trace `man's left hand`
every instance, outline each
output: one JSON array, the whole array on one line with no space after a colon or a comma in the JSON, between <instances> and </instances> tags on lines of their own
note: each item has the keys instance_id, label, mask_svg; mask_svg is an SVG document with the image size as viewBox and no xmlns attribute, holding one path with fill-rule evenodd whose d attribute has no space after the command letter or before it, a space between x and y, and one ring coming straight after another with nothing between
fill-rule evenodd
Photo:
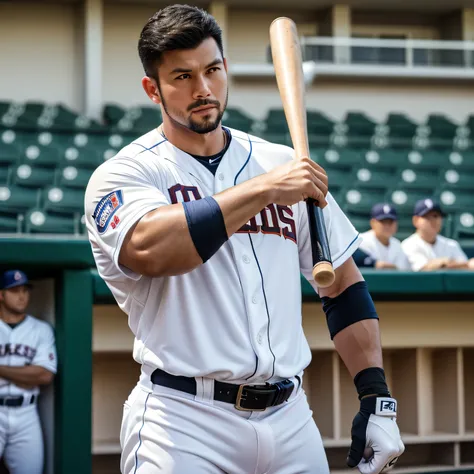
<instances>
[{"instance_id":1,"label":"man's left hand","mask_svg":"<svg viewBox=\"0 0 474 474\"><path fill-rule=\"evenodd\" d=\"M391 397L369 396L361 400L360 410L354 418L351 431L352 441L347 460L348 467L357 467L362 474L376 474L387 471L394 465L405 449L396 420L397 401ZM370 451L370 457L364 457L364 452Z\"/></svg>"}]
</instances>

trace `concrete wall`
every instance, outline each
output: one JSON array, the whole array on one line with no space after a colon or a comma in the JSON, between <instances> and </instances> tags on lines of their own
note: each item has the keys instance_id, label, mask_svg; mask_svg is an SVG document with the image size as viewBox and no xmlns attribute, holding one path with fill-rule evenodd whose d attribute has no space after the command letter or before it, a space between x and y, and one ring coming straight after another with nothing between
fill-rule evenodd
<instances>
[{"instance_id":1,"label":"concrete wall","mask_svg":"<svg viewBox=\"0 0 474 474\"><path fill-rule=\"evenodd\" d=\"M79 108L81 104L81 75L77 72L78 45L74 19L78 12L77 6L65 4L60 5L25 3L0 3L0 100L17 100L60 101L73 108Z\"/></svg>"}]
</instances>

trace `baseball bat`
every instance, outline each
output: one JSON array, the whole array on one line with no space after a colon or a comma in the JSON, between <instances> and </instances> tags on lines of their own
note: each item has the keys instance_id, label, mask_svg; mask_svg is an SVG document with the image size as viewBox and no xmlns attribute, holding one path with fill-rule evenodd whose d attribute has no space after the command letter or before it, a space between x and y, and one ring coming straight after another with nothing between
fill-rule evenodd
<instances>
[{"instance_id":1,"label":"baseball bat","mask_svg":"<svg viewBox=\"0 0 474 474\"><path fill-rule=\"evenodd\" d=\"M295 23L290 18L281 17L274 20L270 27L270 41L274 67L278 86L295 153L295 158L300 159L310 156L309 152L305 98L305 88L302 65L302 55ZM306 204L308 213L313 262L313 277L319 288L325 288L331 285L336 278L332 264L328 240L322 210L313 199L307 199Z\"/></svg>"}]
</instances>

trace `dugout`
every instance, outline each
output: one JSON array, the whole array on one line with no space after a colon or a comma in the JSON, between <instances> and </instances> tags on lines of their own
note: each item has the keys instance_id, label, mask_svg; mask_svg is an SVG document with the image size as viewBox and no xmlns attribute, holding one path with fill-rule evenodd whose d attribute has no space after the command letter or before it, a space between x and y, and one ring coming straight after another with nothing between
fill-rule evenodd
<instances>
[{"instance_id":1,"label":"dugout","mask_svg":"<svg viewBox=\"0 0 474 474\"><path fill-rule=\"evenodd\" d=\"M26 270L38 284L38 298L33 308L50 317L55 326L58 352L58 371L53 390L44 392L44 413L53 413L54 422L46 430L46 444L49 456L47 474L118 474L119 445L118 432L123 402L138 378L139 368L131 356L133 339L127 325L127 319L114 302L110 292L95 270L89 242L83 239L46 238L2 239L0 256L3 268L15 266ZM474 471L474 273L456 271L419 274L404 272L363 270L381 318L382 340L387 376L394 395L400 402L399 424L407 450L399 462L398 472L423 472ZM304 328L313 353L313 360L305 375L304 385L327 450L332 473L345 473L344 461L349 443L349 428L358 403L350 377L332 346L318 299L309 284L302 281Z\"/></svg>"}]
</instances>

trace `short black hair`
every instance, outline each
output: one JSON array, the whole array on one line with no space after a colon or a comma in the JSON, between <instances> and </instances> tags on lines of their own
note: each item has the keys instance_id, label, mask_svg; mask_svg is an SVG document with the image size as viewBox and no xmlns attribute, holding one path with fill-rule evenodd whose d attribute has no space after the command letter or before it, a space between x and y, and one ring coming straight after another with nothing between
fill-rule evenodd
<instances>
[{"instance_id":1,"label":"short black hair","mask_svg":"<svg viewBox=\"0 0 474 474\"><path fill-rule=\"evenodd\" d=\"M212 37L216 42L223 57L222 31L213 16L204 10L194 6L176 4L165 7L154 14L147 22L141 31L138 47L139 55L146 75L157 79L155 69L160 63L163 52L182 49L193 49L197 47L205 40Z\"/></svg>"}]
</instances>

